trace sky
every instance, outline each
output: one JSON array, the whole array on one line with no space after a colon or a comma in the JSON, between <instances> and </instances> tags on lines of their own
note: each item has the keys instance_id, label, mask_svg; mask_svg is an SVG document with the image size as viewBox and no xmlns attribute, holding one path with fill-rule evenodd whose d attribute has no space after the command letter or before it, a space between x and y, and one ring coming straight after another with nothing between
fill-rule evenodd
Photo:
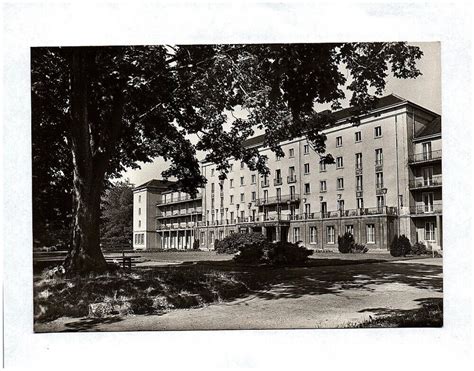
<instances>
[{"instance_id":1,"label":"sky","mask_svg":"<svg viewBox=\"0 0 474 371\"><path fill-rule=\"evenodd\" d=\"M428 42L420 43L410 42L411 45L415 45L420 47L424 54L422 58L418 61L417 66L423 74L415 79L398 79L391 76L388 77L384 95L395 94L410 101L435 112L441 115L441 44L438 42ZM152 179L157 179L161 178L161 172L167 169L167 164L160 158L158 158L150 163L139 163L141 169L129 169L123 173L122 179L129 179L129 181L137 186ZM347 100L341 102L343 107L348 107L349 94Z\"/></svg>"}]
</instances>

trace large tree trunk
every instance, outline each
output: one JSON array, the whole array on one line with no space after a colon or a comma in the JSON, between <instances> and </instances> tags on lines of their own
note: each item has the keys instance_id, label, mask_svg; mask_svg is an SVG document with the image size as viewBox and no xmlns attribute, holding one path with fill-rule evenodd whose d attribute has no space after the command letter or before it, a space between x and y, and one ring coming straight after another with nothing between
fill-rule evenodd
<instances>
[{"instance_id":1,"label":"large tree trunk","mask_svg":"<svg viewBox=\"0 0 474 371\"><path fill-rule=\"evenodd\" d=\"M70 52L71 60L71 107L70 134L74 173L73 185L74 189L74 217L72 239L72 247L65 261L65 269L68 274L83 274L91 272L101 272L107 270L107 264L100 248L100 202L105 180L105 176L107 168L117 135L110 135L119 131L113 128L120 125L122 109L122 99L116 99L111 125L102 132L98 134L89 119L88 108L89 101L88 96L90 68L94 62L94 51L86 48L71 48ZM99 142L105 140L108 144L99 148Z\"/></svg>"}]
</instances>

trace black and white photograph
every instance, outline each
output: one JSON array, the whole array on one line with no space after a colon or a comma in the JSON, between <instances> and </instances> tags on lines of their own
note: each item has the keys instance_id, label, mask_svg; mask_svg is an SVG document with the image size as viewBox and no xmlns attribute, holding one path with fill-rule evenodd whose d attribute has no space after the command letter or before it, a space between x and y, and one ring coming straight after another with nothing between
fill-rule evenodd
<instances>
[{"instance_id":1,"label":"black and white photograph","mask_svg":"<svg viewBox=\"0 0 474 371\"><path fill-rule=\"evenodd\" d=\"M1 98L3 153L2 170L2 344L4 368L192 368L342 368L361 366L367 369L462 369L472 358L472 253L470 248L472 149L472 41L466 32L473 14L460 4L343 3L231 2L116 2L102 3L2 3L3 35Z\"/></svg>"},{"instance_id":2,"label":"black and white photograph","mask_svg":"<svg viewBox=\"0 0 474 371\"><path fill-rule=\"evenodd\" d=\"M76 47L36 47L31 49L34 313L35 331L109 331L388 327L439 327L443 325L442 224L442 122L440 100L440 43L365 42L359 43L175 45ZM141 163L151 163L146 170L138 170Z\"/></svg>"}]
</instances>

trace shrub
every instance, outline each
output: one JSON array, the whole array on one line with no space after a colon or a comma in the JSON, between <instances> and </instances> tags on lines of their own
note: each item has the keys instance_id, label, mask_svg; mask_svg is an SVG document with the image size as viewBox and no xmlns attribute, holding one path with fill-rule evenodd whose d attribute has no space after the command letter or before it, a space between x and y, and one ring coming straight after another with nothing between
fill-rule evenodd
<instances>
[{"instance_id":1,"label":"shrub","mask_svg":"<svg viewBox=\"0 0 474 371\"><path fill-rule=\"evenodd\" d=\"M275 265L288 265L304 263L313 252L312 250L306 248L301 246L297 243L283 242L275 242L277 243L268 244L265 251L264 262L268 264Z\"/></svg>"},{"instance_id":2,"label":"shrub","mask_svg":"<svg viewBox=\"0 0 474 371\"><path fill-rule=\"evenodd\" d=\"M214 242L214 250L216 250L218 245L220 241L217 239L215 239Z\"/></svg>"},{"instance_id":3,"label":"shrub","mask_svg":"<svg viewBox=\"0 0 474 371\"><path fill-rule=\"evenodd\" d=\"M411 253L414 255L424 255L429 253L428 249L427 249L426 245L421 242L416 242L411 248Z\"/></svg>"},{"instance_id":4,"label":"shrub","mask_svg":"<svg viewBox=\"0 0 474 371\"><path fill-rule=\"evenodd\" d=\"M352 252L354 244L354 238L352 234L348 232L347 232L342 236L338 236L338 248L340 253L348 253Z\"/></svg>"},{"instance_id":5,"label":"shrub","mask_svg":"<svg viewBox=\"0 0 474 371\"><path fill-rule=\"evenodd\" d=\"M356 244L358 243L354 244L351 252L354 253L365 253L369 250L366 246L362 244Z\"/></svg>"},{"instance_id":6,"label":"shrub","mask_svg":"<svg viewBox=\"0 0 474 371\"><path fill-rule=\"evenodd\" d=\"M262 262L264 254L264 244L256 243L255 244L241 245L239 248L239 254L235 255L233 259L239 263L258 263Z\"/></svg>"},{"instance_id":7,"label":"shrub","mask_svg":"<svg viewBox=\"0 0 474 371\"><path fill-rule=\"evenodd\" d=\"M193 250L199 250L200 244L200 243L199 239L195 239L197 240L194 240L193 245Z\"/></svg>"},{"instance_id":8,"label":"shrub","mask_svg":"<svg viewBox=\"0 0 474 371\"><path fill-rule=\"evenodd\" d=\"M252 245L257 244L255 245L263 244L267 242L265 237L260 233L233 233L221 240L216 242L215 248L218 254L234 254L238 252L241 247L246 246Z\"/></svg>"},{"instance_id":9,"label":"shrub","mask_svg":"<svg viewBox=\"0 0 474 371\"><path fill-rule=\"evenodd\" d=\"M409 239L404 235L400 235L402 236L394 236L394 238L391 244L390 249L390 254L395 257L405 256L405 255L411 251L411 245Z\"/></svg>"}]
</instances>

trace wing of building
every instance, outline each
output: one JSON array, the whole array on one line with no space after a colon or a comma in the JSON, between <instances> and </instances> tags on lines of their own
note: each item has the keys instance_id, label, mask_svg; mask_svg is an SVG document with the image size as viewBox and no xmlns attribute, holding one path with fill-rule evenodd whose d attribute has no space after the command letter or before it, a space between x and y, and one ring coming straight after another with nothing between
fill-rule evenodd
<instances>
[{"instance_id":1,"label":"wing of building","mask_svg":"<svg viewBox=\"0 0 474 371\"><path fill-rule=\"evenodd\" d=\"M185 249L195 247L212 250L215 242L234 232L251 231L263 233L271 240L301 241L307 247L321 249L337 249L337 236L349 231L353 234L356 242L364 244L372 250L387 250L394 236L405 234L412 243L419 241L435 249L442 248L442 214L441 117L433 112L395 95L389 95L380 99L376 108L368 114L360 118L360 125L354 126L350 121L353 110L349 108L336 112L337 123L323 132L327 135L326 152L332 154L337 163L326 166L303 137L285 141L281 145L286 156L279 158L264 145L264 135L249 139L245 145L255 147L268 156L271 175L264 177L250 170L242 163L231 160L232 168L225 181L220 181L214 164L202 163L202 172L208 182L195 199L191 199L189 195L162 189L166 185L156 180L150 181L161 186L145 185L136 188L134 202L134 235L147 233L143 244L134 244L135 249L168 248ZM154 196L143 196L150 205L140 207L139 196L149 193ZM136 212L146 208L147 215Z\"/></svg>"}]
</instances>

